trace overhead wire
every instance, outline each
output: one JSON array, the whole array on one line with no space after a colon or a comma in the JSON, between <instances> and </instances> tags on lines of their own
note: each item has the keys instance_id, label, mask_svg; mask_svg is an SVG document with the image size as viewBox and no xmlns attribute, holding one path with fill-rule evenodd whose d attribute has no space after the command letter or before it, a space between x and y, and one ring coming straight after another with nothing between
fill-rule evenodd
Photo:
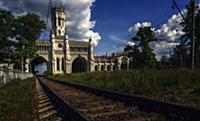
<instances>
[{"instance_id":1,"label":"overhead wire","mask_svg":"<svg viewBox=\"0 0 200 121\"><path fill-rule=\"evenodd\" d=\"M102 51L98 51L97 49L96 53L98 54L100 54L104 53L104 54L108 52L113 52L117 50L118 50L123 47L124 49L126 45L128 45L129 40L132 41L130 40L131 38L130 36L131 36L129 33L128 37L130 37L130 38L126 39L128 40L124 42L125 43L120 42L118 42L123 44L121 44L114 48L108 49ZM173 11L171 10L169 10L165 12L160 16L156 18L151 21L152 23L152 24L156 25L154 23L159 21L160 20L164 17L168 17L168 18L172 15ZM168 21L168 19L163 22L162 20L163 23ZM158 23L159 25L162 23Z\"/></svg>"}]
</instances>

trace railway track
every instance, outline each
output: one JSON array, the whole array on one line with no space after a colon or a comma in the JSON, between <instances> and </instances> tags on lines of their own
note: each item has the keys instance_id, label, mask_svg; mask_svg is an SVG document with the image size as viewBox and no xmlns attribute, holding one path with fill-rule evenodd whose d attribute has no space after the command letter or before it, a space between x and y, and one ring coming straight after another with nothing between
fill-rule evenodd
<instances>
[{"instance_id":1,"label":"railway track","mask_svg":"<svg viewBox=\"0 0 200 121\"><path fill-rule=\"evenodd\" d=\"M138 103L138 105L136 105L130 104L130 100L125 99L122 95L118 94L118 98L124 98L121 100L117 99L116 95L112 94L108 94L102 91L97 89L96 91L88 87L84 87L83 85L72 84L70 83L66 83L58 81L50 81L49 79L39 78L40 81L43 87L49 92L51 92L51 94L53 98L58 104L63 106L62 109L65 114L68 114L70 118L68 119L75 121L200 121L194 117L184 116L176 115L180 113L180 112L176 114L165 114L156 109L158 111L153 111L148 108L147 104L142 105ZM184 112L186 113L190 113L189 110L188 112ZM152 104L153 107L156 104ZM193 115L196 116L196 114ZM140 102L143 103L145 102Z\"/></svg>"},{"instance_id":2,"label":"railway track","mask_svg":"<svg viewBox=\"0 0 200 121\"><path fill-rule=\"evenodd\" d=\"M59 115L59 114L56 109L52 102L51 101L49 97L48 92L44 92L46 91L40 86L42 85L40 85L38 80L36 80L36 89L35 94L36 92L35 96L36 102L35 117L34 121L62 121L62 119Z\"/></svg>"},{"instance_id":3,"label":"railway track","mask_svg":"<svg viewBox=\"0 0 200 121\"><path fill-rule=\"evenodd\" d=\"M41 81L56 92L76 108L81 113L85 115L88 119L85 120L100 121L131 121L133 118L134 120L133 121L159 121L157 115L149 114L140 111L135 107L130 107L126 106L122 103L113 101L90 93L81 91L71 87L58 83L50 81L44 80L44 79Z\"/></svg>"}]
</instances>

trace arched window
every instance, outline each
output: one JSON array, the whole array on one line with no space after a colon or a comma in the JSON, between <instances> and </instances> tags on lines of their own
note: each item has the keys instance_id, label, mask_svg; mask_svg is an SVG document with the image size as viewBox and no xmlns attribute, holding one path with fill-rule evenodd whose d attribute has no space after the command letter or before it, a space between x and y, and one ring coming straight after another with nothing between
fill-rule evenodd
<instances>
[{"instance_id":1,"label":"arched window","mask_svg":"<svg viewBox=\"0 0 200 121\"><path fill-rule=\"evenodd\" d=\"M60 68L60 59L58 58L56 59L57 65L57 69L59 72Z\"/></svg>"},{"instance_id":2,"label":"arched window","mask_svg":"<svg viewBox=\"0 0 200 121\"><path fill-rule=\"evenodd\" d=\"M107 67L107 71L111 71L111 66L109 64Z\"/></svg>"},{"instance_id":3,"label":"arched window","mask_svg":"<svg viewBox=\"0 0 200 121\"><path fill-rule=\"evenodd\" d=\"M121 59L122 63L121 64L121 70L127 70L128 68L128 59L125 57Z\"/></svg>"},{"instance_id":4,"label":"arched window","mask_svg":"<svg viewBox=\"0 0 200 121\"><path fill-rule=\"evenodd\" d=\"M65 61L63 57L62 60L62 71L65 71Z\"/></svg>"},{"instance_id":5,"label":"arched window","mask_svg":"<svg viewBox=\"0 0 200 121\"><path fill-rule=\"evenodd\" d=\"M104 71L104 65L101 65L101 71Z\"/></svg>"},{"instance_id":6,"label":"arched window","mask_svg":"<svg viewBox=\"0 0 200 121\"><path fill-rule=\"evenodd\" d=\"M116 69L116 65L113 66L113 71L117 70Z\"/></svg>"},{"instance_id":7,"label":"arched window","mask_svg":"<svg viewBox=\"0 0 200 121\"><path fill-rule=\"evenodd\" d=\"M98 65L95 66L95 71L98 71Z\"/></svg>"},{"instance_id":8,"label":"arched window","mask_svg":"<svg viewBox=\"0 0 200 121\"><path fill-rule=\"evenodd\" d=\"M58 26L61 26L61 19L62 18L58 17Z\"/></svg>"}]
</instances>

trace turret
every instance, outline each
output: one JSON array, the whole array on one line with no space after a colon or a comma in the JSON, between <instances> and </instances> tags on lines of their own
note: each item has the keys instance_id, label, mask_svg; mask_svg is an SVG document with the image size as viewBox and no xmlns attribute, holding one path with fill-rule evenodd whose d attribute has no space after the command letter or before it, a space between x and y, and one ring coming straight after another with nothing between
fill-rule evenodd
<instances>
[{"instance_id":1,"label":"turret","mask_svg":"<svg viewBox=\"0 0 200 121\"><path fill-rule=\"evenodd\" d=\"M65 20L66 22L66 17L64 9L61 7L54 7L53 9L52 7L51 13L52 27L53 32L52 33L56 35L54 36L65 36L65 27L66 23Z\"/></svg>"}]
</instances>

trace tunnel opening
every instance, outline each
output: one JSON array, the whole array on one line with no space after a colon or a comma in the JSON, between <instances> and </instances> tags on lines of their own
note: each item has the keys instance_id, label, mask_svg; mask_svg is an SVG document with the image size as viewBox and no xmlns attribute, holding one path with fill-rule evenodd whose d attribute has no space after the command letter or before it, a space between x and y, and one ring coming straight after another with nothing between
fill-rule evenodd
<instances>
[{"instance_id":1,"label":"tunnel opening","mask_svg":"<svg viewBox=\"0 0 200 121\"><path fill-rule=\"evenodd\" d=\"M44 75L48 74L48 63L46 59L42 57L39 56L39 57L34 58L31 62L30 68L32 69L30 69L33 74L36 75Z\"/></svg>"}]
</instances>

